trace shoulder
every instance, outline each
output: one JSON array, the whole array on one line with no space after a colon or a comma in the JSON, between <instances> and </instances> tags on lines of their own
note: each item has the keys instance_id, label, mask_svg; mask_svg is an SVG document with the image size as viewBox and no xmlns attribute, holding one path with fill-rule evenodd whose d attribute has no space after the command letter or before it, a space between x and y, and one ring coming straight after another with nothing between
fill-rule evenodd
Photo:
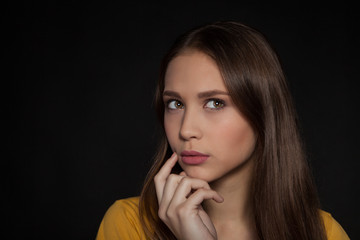
<instances>
[{"instance_id":1,"label":"shoulder","mask_svg":"<svg viewBox=\"0 0 360 240\"><path fill-rule=\"evenodd\" d=\"M321 210L320 209L320 214L323 220L327 236L328 240L348 240L350 239L340 224L333 218L331 214L325 211Z\"/></svg>"},{"instance_id":2,"label":"shoulder","mask_svg":"<svg viewBox=\"0 0 360 240\"><path fill-rule=\"evenodd\" d=\"M106 212L100 225L97 236L96 240L119 239L144 239L144 234L141 225L139 215L138 207L139 201L139 197L132 197L129 198L118 200L113 203Z\"/></svg>"},{"instance_id":3,"label":"shoulder","mask_svg":"<svg viewBox=\"0 0 360 240\"><path fill-rule=\"evenodd\" d=\"M139 197L132 197L130 198L122 199L115 201L115 202L109 209L110 211L110 209L116 213L120 213L135 214L137 217L138 215L138 209L139 201Z\"/></svg>"},{"instance_id":4,"label":"shoulder","mask_svg":"<svg viewBox=\"0 0 360 240\"><path fill-rule=\"evenodd\" d=\"M135 224L139 218L138 207L139 201L139 197L130 197L132 198L121 199L114 202L107 211L105 215L106 219L122 221L126 220L130 221Z\"/></svg>"}]
</instances>

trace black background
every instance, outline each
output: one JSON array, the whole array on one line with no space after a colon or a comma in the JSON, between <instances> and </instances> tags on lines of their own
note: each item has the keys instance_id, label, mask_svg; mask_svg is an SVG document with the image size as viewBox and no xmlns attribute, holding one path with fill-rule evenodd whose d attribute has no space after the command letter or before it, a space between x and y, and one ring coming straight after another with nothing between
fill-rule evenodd
<instances>
[{"instance_id":1,"label":"black background","mask_svg":"<svg viewBox=\"0 0 360 240\"><path fill-rule=\"evenodd\" d=\"M106 210L116 199L138 195L156 146L158 124L152 104L155 83L161 58L177 35L194 26L218 20L232 20L241 21L264 32L279 54L295 100L308 153L318 187L323 209L331 213L340 223L352 239L360 239L359 226L359 182L356 177L359 168L358 85L359 78L358 37L359 26L355 17L355 7L343 1L324 5L291 3L287 5L268 2L249 1L139 2L78 1L70 3L62 1L36 2L32 1L20 2L4 2L1 9L2 23L2 95L5 106L3 113L3 129L7 134L1 165L3 187L2 210L6 224L4 233L10 233L10 239L94 239L101 220Z\"/></svg>"}]
</instances>

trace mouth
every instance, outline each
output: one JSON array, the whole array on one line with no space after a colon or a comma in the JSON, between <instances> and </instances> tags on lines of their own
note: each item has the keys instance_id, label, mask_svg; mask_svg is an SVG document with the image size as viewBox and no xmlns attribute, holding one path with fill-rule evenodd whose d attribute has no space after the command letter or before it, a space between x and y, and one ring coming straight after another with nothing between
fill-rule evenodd
<instances>
[{"instance_id":1,"label":"mouth","mask_svg":"<svg viewBox=\"0 0 360 240\"><path fill-rule=\"evenodd\" d=\"M180 155L181 157L181 161L186 164L189 165L198 165L204 163L209 157L210 156L196 151L182 151Z\"/></svg>"}]
</instances>

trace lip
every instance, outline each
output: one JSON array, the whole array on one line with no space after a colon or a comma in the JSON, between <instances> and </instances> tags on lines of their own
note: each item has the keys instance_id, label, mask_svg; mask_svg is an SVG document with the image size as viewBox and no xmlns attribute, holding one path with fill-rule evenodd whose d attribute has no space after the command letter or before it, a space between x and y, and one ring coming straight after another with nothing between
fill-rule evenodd
<instances>
[{"instance_id":1,"label":"lip","mask_svg":"<svg viewBox=\"0 0 360 240\"><path fill-rule=\"evenodd\" d=\"M182 151L180 155L181 157L182 162L189 165L196 165L204 163L209 157L210 156L196 151Z\"/></svg>"}]
</instances>

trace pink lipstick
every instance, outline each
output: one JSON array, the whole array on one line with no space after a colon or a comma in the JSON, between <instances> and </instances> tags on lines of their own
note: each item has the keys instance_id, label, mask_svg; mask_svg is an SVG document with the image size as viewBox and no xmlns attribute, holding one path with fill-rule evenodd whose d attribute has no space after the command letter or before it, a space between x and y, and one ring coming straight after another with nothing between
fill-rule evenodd
<instances>
[{"instance_id":1,"label":"pink lipstick","mask_svg":"<svg viewBox=\"0 0 360 240\"><path fill-rule=\"evenodd\" d=\"M181 154L181 159L183 163L190 165L196 165L204 163L209 157L209 155L203 154L199 152L193 151L182 151Z\"/></svg>"}]
</instances>

